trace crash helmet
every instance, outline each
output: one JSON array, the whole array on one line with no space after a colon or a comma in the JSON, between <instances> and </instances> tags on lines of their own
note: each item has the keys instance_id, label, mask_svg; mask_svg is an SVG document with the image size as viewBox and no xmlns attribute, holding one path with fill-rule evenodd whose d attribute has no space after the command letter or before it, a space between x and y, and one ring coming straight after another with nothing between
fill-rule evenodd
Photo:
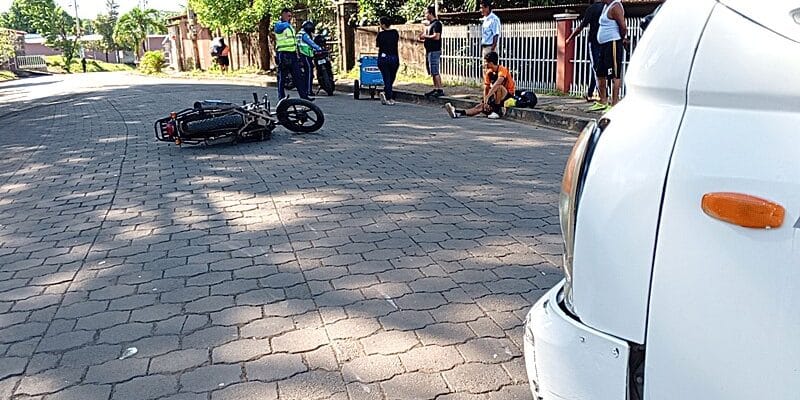
<instances>
[{"instance_id":1,"label":"crash helmet","mask_svg":"<svg viewBox=\"0 0 800 400\"><path fill-rule=\"evenodd\" d=\"M302 29L309 34L313 34L315 30L315 23L310 20L306 20L302 25Z\"/></svg>"}]
</instances>

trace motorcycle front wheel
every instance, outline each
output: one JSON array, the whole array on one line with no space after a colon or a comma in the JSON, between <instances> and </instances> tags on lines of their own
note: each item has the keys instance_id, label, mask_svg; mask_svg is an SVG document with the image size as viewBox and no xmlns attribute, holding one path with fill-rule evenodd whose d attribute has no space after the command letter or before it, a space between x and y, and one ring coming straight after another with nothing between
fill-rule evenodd
<instances>
[{"instance_id":1,"label":"motorcycle front wheel","mask_svg":"<svg viewBox=\"0 0 800 400\"><path fill-rule=\"evenodd\" d=\"M280 101L276 109L276 115L281 125L293 132L300 133L311 133L320 129L324 123L324 115L321 109L313 103L304 99L291 98Z\"/></svg>"}]
</instances>

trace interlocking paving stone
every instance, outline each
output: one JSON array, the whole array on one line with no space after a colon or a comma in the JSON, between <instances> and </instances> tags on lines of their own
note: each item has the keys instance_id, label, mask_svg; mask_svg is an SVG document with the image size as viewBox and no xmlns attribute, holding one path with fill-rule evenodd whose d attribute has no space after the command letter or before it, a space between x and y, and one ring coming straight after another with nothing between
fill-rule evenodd
<instances>
[{"instance_id":1,"label":"interlocking paving stone","mask_svg":"<svg viewBox=\"0 0 800 400\"><path fill-rule=\"evenodd\" d=\"M274 400L278 399L277 384L273 383L253 382L246 382L232 385L221 390L216 391L212 393L212 400L250 400L254 399L263 400Z\"/></svg>"},{"instance_id":2,"label":"interlocking paving stone","mask_svg":"<svg viewBox=\"0 0 800 400\"><path fill-rule=\"evenodd\" d=\"M451 370L442 373L449 386L457 392L482 393L499 390L501 387L512 383L511 379L502 367L498 365L491 365L470 363L457 366Z\"/></svg>"},{"instance_id":3,"label":"interlocking paving stone","mask_svg":"<svg viewBox=\"0 0 800 400\"><path fill-rule=\"evenodd\" d=\"M218 388L224 386L239 382L241 373L241 367L237 365L211 365L198 368L181 375L180 380L181 391L194 392L198 393L210 391Z\"/></svg>"},{"instance_id":4,"label":"interlocking paving stone","mask_svg":"<svg viewBox=\"0 0 800 400\"><path fill-rule=\"evenodd\" d=\"M300 355L292 354L276 354L266 356L258 360L245 363L245 370L248 378L268 382L279 381L290 377L307 370L307 368Z\"/></svg>"},{"instance_id":5,"label":"interlocking paving stone","mask_svg":"<svg viewBox=\"0 0 800 400\"><path fill-rule=\"evenodd\" d=\"M433 399L442 394L448 393L448 389L446 383L439 374L428 374L417 372L413 372L396 376L380 384L386 394L388 399L408 400L417 399Z\"/></svg>"},{"instance_id":6,"label":"interlocking paving stone","mask_svg":"<svg viewBox=\"0 0 800 400\"><path fill-rule=\"evenodd\" d=\"M309 351L316 349L328 343L328 338L324 329L308 328L288 332L276 337L271 340L272 347L275 352L280 352L297 353Z\"/></svg>"}]
</instances>

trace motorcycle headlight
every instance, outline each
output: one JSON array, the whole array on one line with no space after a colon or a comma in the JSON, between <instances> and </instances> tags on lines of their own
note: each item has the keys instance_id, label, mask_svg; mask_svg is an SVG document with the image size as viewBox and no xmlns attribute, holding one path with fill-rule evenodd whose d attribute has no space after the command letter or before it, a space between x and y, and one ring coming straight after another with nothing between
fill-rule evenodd
<instances>
[{"instance_id":1,"label":"motorcycle headlight","mask_svg":"<svg viewBox=\"0 0 800 400\"><path fill-rule=\"evenodd\" d=\"M572 303L573 262L574 254L576 220L578 207L590 160L600 136L602 132L608 124L609 119L604 119L599 122L590 121L580 134L567 161L563 177L559 202L559 209L560 223L565 247L563 259L566 281L564 292L564 302L568 309L574 314Z\"/></svg>"}]
</instances>

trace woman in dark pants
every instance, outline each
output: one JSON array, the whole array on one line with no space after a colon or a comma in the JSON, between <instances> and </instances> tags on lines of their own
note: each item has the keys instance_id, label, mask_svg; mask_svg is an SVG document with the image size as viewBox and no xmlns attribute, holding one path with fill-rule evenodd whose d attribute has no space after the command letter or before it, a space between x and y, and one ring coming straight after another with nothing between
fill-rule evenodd
<instances>
[{"instance_id":1,"label":"woman in dark pants","mask_svg":"<svg viewBox=\"0 0 800 400\"><path fill-rule=\"evenodd\" d=\"M379 54L378 63L378 67L381 73L384 84L384 92L380 93L382 105L395 105L393 87L399 67L399 54L398 50L399 34L397 30L389 28L391 25L389 17L382 17L380 20L381 32L378 34L376 42Z\"/></svg>"}]
</instances>

